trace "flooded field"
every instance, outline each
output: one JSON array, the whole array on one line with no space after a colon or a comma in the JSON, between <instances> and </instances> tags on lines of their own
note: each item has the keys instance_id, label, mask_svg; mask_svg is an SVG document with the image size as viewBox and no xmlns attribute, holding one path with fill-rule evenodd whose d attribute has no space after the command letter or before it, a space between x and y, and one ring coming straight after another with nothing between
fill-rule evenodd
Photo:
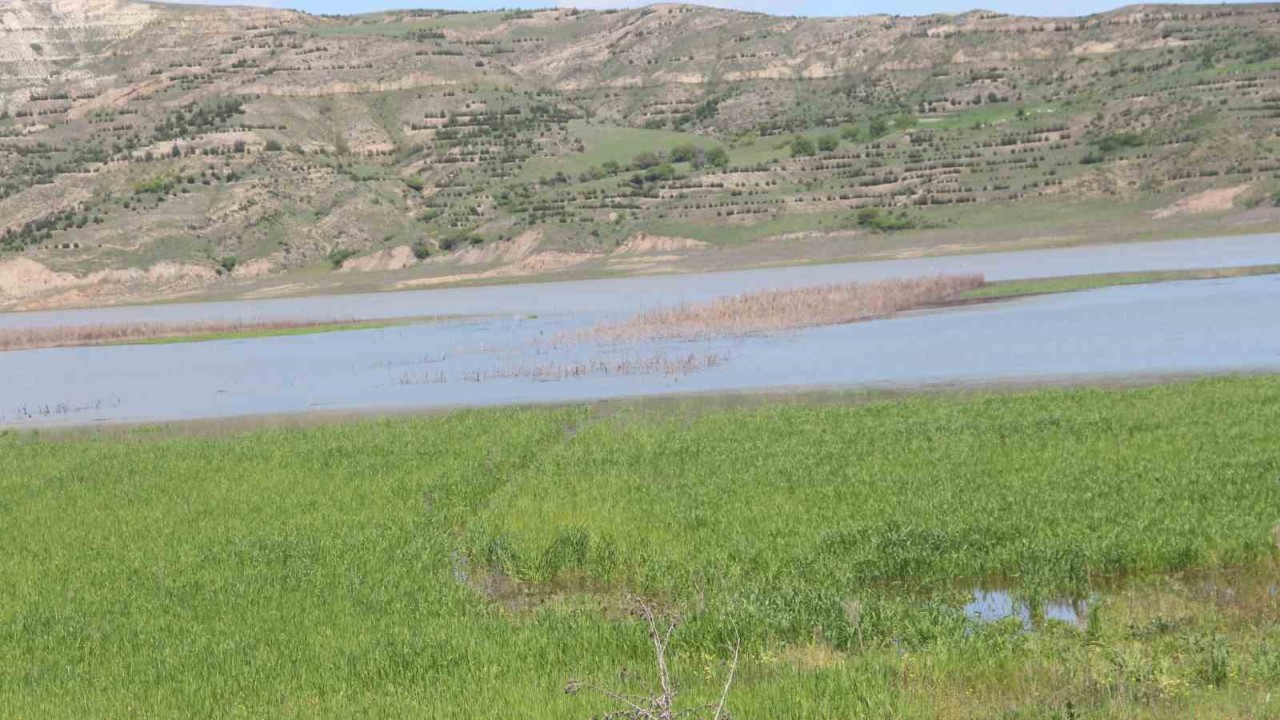
<instances>
[{"instance_id":1,"label":"flooded field","mask_svg":"<svg viewBox=\"0 0 1280 720\"><path fill-rule=\"evenodd\" d=\"M577 401L632 396L814 386L888 388L940 383L969 383L1160 374L1241 372L1280 369L1280 276L1262 276L1121 287L905 314L882 320L739 337L629 342L561 342L556 339L601 322L628 316L617 307L533 316L509 316L338 333L165 345L47 349L0 354L0 373L17 380L4 389L0 425L28 427L209 418L325 410L384 410Z\"/></svg>"},{"instance_id":2,"label":"flooded field","mask_svg":"<svg viewBox=\"0 0 1280 720\"><path fill-rule=\"evenodd\" d=\"M1280 370L1280 277L1264 276L1119 287L904 314L868 322L730 337L616 340L592 339L583 331L601 323L624 321L647 309L763 289L798 287L833 281L862 281L939 272L983 272L990 280L1106 271L1258 264L1280 260L1280 241L1274 235L1243 238L1156 243L726 273L233 303L176 305L0 315L0 327L53 327L101 322L201 322L243 319L267 320L460 315L460 320L314 335L248 338L185 344L66 348L0 353L0 370L10 381L0 394L0 426L32 427L213 418L326 410L399 410L528 403L552 403L647 395L809 387L895 388L940 383L1032 382L1045 379Z\"/></svg>"},{"instance_id":3,"label":"flooded field","mask_svg":"<svg viewBox=\"0 0 1280 720\"><path fill-rule=\"evenodd\" d=\"M1280 263L1280 233L1247 236L1076 247L1057 249L775 268L692 275L665 275L596 280L227 302L158 305L0 314L0 328L41 327L103 323L250 321L350 320L459 315L517 315L593 312L630 313L661 305L706 300L729 294L839 282L868 281L942 273L983 273L988 281L1100 273L1195 269Z\"/></svg>"}]
</instances>

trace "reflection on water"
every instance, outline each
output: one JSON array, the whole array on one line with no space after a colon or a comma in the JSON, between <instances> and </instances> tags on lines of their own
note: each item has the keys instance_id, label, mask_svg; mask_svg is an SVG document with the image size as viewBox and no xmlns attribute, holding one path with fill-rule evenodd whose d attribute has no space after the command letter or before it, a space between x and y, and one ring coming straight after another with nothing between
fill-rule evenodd
<instances>
[{"instance_id":1,"label":"reflection on water","mask_svg":"<svg viewBox=\"0 0 1280 720\"><path fill-rule=\"evenodd\" d=\"M972 591L972 600L964 606L964 611L969 618L978 622L991 622L1013 618L1018 618L1026 630L1040 628L1048 621L1057 621L1083 628L1087 619L1088 600L1033 602L1023 600L1006 590L977 588Z\"/></svg>"}]
</instances>

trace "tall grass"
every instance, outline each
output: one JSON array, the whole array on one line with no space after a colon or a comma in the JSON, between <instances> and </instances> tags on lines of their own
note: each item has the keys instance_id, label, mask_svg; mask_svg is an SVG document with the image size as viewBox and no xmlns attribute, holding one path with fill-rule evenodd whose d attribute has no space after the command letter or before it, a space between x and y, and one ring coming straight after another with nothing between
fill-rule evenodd
<instances>
[{"instance_id":1,"label":"tall grass","mask_svg":"<svg viewBox=\"0 0 1280 720\"><path fill-rule=\"evenodd\" d=\"M804 406L709 412L691 419L597 414L587 408L485 411L205 438L50 440L0 434L0 716L20 718L193 717L587 718L615 708L606 699L563 693L569 678L632 694L651 691L653 652L645 626L619 613L625 595L640 594L686 618L668 651L682 707L717 703L730 659L724 643L741 637L742 657L727 706L735 717L801 718L1064 717L1251 717L1280 679L1280 611L1267 591L1276 570L1266 565L1257 583L1166 576L1185 567L1206 574L1271 558L1280 510L1280 379L1247 379L1118 392L1072 391L823 408ZM1103 590L1087 631L1062 626L1027 635L1019 623L973 626L959 609L971 584L994 581L1019 588ZM1097 578L1157 572L1116 589Z\"/></svg>"},{"instance_id":2,"label":"tall grass","mask_svg":"<svg viewBox=\"0 0 1280 720\"><path fill-rule=\"evenodd\" d=\"M924 398L860 408L787 407L713 413L689 423L600 423L578 433L573 442L503 488L471 524L471 555L538 588L615 586L706 609L684 632L715 648L730 628L749 629L752 636L800 640L820 626L827 641L847 650L868 637L903 643L900 593L945 594L958 584L1007 586L1035 596L1087 596L1096 581L1128 574L1253 562L1276 553L1272 530L1280 520L1280 444L1273 428L1280 427L1280 384L1272 380L1156 388L1126 392L1050 391L953 403ZM950 632L946 624L925 622L913 631L919 641ZM851 599L865 604L860 629L845 620L845 606Z\"/></svg>"},{"instance_id":3,"label":"tall grass","mask_svg":"<svg viewBox=\"0 0 1280 720\"><path fill-rule=\"evenodd\" d=\"M727 297L703 303L690 303L643 313L625 322L600 324L588 331L587 337L609 340L623 340L657 338L698 338L723 335L736 335L857 322L886 316L893 313L942 301L982 286L985 280L981 274L965 274L896 279L865 283L845 283L750 293Z\"/></svg>"}]
</instances>

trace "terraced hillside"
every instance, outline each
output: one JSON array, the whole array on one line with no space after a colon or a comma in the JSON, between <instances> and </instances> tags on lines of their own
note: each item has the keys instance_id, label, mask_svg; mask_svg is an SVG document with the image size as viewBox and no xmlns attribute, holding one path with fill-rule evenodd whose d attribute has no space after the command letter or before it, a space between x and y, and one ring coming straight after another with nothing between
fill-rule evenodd
<instances>
[{"instance_id":1,"label":"terraced hillside","mask_svg":"<svg viewBox=\"0 0 1280 720\"><path fill-rule=\"evenodd\" d=\"M34 307L181 293L324 287L366 269L403 286L552 273L643 272L675 268L917 252L1000 243L1047 243L1276 227L1280 184L1280 5L1139 6L1081 19L1033 19L978 12L954 16L797 19L669 4L631 11L401 12L327 18L278 10L149 4L115 0L10 0L0 3L0 307Z\"/></svg>"}]
</instances>

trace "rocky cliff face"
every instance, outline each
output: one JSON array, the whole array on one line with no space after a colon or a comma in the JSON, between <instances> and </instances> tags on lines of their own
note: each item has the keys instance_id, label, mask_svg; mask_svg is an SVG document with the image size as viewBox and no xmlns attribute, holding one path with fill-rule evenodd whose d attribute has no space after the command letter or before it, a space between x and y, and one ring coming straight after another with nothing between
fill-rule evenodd
<instances>
[{"instance_id":1,"label":"rocky cliff face","mask_svg":"<svg viewBox=\"0 0 1280 720\"><path fill-rule=\"evenodd\" d=\"M65 76L66 68L74 68L101 58L104 50L136 35L157 14L153 6L121 0L11 0L0 4L0 60L5 66L4 81L12 87L28 83L36 87Z\"/></svg>"}]
</instances>

